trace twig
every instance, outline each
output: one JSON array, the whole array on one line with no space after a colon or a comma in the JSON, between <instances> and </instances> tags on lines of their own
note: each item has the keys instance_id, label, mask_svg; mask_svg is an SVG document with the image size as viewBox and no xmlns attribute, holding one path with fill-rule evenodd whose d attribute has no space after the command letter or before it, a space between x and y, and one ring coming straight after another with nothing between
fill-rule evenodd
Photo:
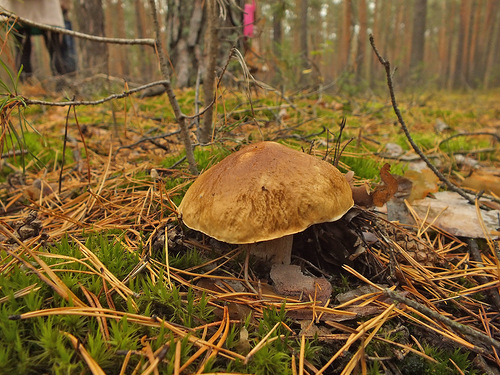
<instances>
[{"instance_id":1,"label":"twig","mask_svg":"<svg viewBox=\"0 0 500 375\"><path fill-rule=\"evenodd\" d=\"M195 109L195 114L194 123L196 126L197 132L199 132L199 126L200 128L199 121L199 114L198 116L200 104L202 104L199 97L200 91L201 67L198 67L195 86L195 103L194 101Z\"/></svg>"},{"instance_id":2,"label":"twig","mask_svg":"<svg viewBox=\"0 0 500 375\"><path fill-rule=\"evenodd\" d=\"M166 169L173 169L179 165L186 160L186 156L184 156L182 157L173 164Z\"/></svg>"},{"instance_id":3,"label":"twig","mask_svg":"<svg viewBox=\"0 0 500 375\"><path fill-rule=\"evenodd\" d=\"M490 132L474 132L472 133L463 133L455 134L447 138L440 141L438 145L439 148L443 143L444 143L449 141L454 138L461 137L470 136L474 136L485 135L493 137L498 141L500 141L500 136L494 133Z\"/></svg>"},{"instance_id":4,"label":"twig","mask_svg":"<svg viewBox=\"0 0 500 375\"><path fill-rule=\"evenodd\" d=\"M192 144L186 124L186 118L181 110L170 81L170 75L162 45L160 28L155 0L148 0L151 8L155 33L155 46L159 60L161 73L165 79L164 86L175 116L179 126L181 137L185 147L186 155L191 173L198 174L198 170L196 164Z\"/></svg>"},{"instance_id":5,"label":"twig","mask_svg":"<svg viewBox=\"0 0 500 375\"><path fill-rule=\"evenodd\" d=\"M66 116L65 127L63 143L63 148L61 166L59 177L58 186L58 194L61 194L62 186L62 179L65 162L66 159L65 156L66 149L68 136L69 116L71 109L71 105L68 109Z\"/></svg>"},{"instance_id":6,"label":"twig","mask_svg":"<svg viewBox=\"0 0 500 375\"><path fill-rule=\"evenodd\" d=\"M157 147L161 149L162 149L168 153L170 150L165 146L155 140L151 139L148 139L148 141Z\"/></svg>"},{"instance_id":7,"label":"twig","mask_svg":"<svg viewBox=\"0 0 500 375\"><path fill-rule=\"evenodd\" d=\"M470 254L472 260L477 262L477 268L484 268L484 265L478 245L475 239L468 239L468 247ZM495 288L486 290L485 292L489 298L491 304L494 305L497 310L500 311L500 295L497 288ZM488 278L484 276L477 276L478 281L482 284L488 284Z\"/></svg>"},{"instance_id":8,"label":"twig","mask_svg":"<svg viewBox=\"0 0 500 375\"><path fill-rule=\"evenodd\" d=\"M336 141L334 152L333 165L336 167L338 167L339 160L341 155L340 147L343 130L345 129L346 123L347 122L346 117L342 117L340 122L339 127L340 128L338 137ZM327 153L328 155L328 151L327 149Z\"/></svg>"},{"instance_id":9,"label":"twig","mask_svg":"<svg viewBox=\"0 0 500 375\"><path fill-rule=\"evenodd\" d=\"M405 304L425 315L444 324L453 329L478 340L481 344L490 345L500 351L500 342L493 338L483 333L472 328L457 322L437 312L432 310L425 306L415 301L405 297L394 291L387 288L382 291L386 296L394 300Z\"/></svg>"},{"instance_id":10,"label":"twig","mask_svg":"<svg viewBox=\"0 0 500 375\"><path fill-rule=\"evenodd\" d=\"M0 159L8 158L17 156L24 155L29 153L29 151L25 149L21 149L23 150L12 150L7 152L0 155Z\"/></svg>"},{"instance_id":11,"label":"twig","mask_svg":"<svg viewBox=\"0 0 500 375\"><path fill-rule=\"evenodd\" d=\"M305 141L309 138L318 136L322 134L326 131L326 129L323 125L321 130L317 132L304 135L294 134L285 135L281 136L279 135L270 139L274 141L292 138L300 140ZM284 131L292 130L294 129L289 128L288 129L280 130L280 133L284 133Z\"/></svg>"},{"instance_id":12,"label":"twig","mask_svg":"<svg viewBox=\"0 0 500 375\"><path fill-rule=\"evenodd\" d=\"M403 130L410 144L414 150L433 172L441 181L447 185L449 189L459 194L471 204L475 204L474 198L469 196L469 195L457 186L452 183L434 166L414 141L398 107L393 86L390 62L382 57L375 45L373 34L370 34L369 38L371 46L379 61L383 65L385 69L388 86L392 104L394 111Z\"/></svg>"},{"instance_id":13,"label":"twig","mask_svg":"<svg viewBox=\"0 0 500 375\"><path fill-rule=\"evenodd\" d=\"M180 133L180 129L175 131L150 137L145 137L129 145L120 146L117 150L116 153L123 149L129 149L134 147L144 142L151 142L157 139L166 138L170 136L175 135Z\"/></svg>"},{"instance_id":14,"label":"twig","mask_svg":"<svg viewBox=\"0 0 500 375\"><path fill-rule=\"evenodd\" d=\"M114 38L103 37L91 35L71 30L69 30L59 27L47 25L42 23L34 22L25 18L20 17L13 13L3 9L0 9L0 15L6 16L10 19L23 24L23 25L35 27L40 29L68 35L87 40L105 43L117 44L134 45L148 45L154 47L155 45L155 39L136 39Z\"/></svg>"},{"instance_id":15,"label":"twig","mask_svg":"<svg viewBox=\"0 0 500 375\"><path fill-rule=\"evenodd\" d=\"M23 97L23 101L28 105L36 105L59 106L70 106L93 105L98 105L114 99L119 99L130 96L130 95L156 85L162 85L170 81L162 80L160 81L156 81L125 91L119 94L113 94L107 97L95 101L81 100L82 101L76 100L61 102L54 102L38 100L31 99Z\"/></svg>"},{"instance_id":16,"label":"twig","mask_svg":"<svg viewBox=\"0 0 500 375\"><path fill-rule=\"evenodd\" d=\"M89 185L90 187L91 181L90 160L90 157L86 142L85 143L85 138L79 123L76 111L76 107L74 106L73 105L73 110L75 121L85 150L85 153L87 161L87 177Z\"/></svg>"}]
</instances>

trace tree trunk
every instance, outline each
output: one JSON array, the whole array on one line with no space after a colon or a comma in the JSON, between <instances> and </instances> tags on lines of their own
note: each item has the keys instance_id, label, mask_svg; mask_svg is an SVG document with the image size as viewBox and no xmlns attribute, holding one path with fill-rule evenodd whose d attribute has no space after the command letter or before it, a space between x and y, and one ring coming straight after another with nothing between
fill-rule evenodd
<instances>
[{"instance_id":1,"label":"tree trunk","mask_svg":"<svg viewBox=\"0 0 500 375\"><path fill-rule=\"evenodd\" d=\"M275 86L283 87L282 76L280 66L280 61L282 56L283 40L282 25L282 21L284 16L285 8L285 3L280 0L276 0L273 5L272 22L273 30L272 45L272 49L274 57L275 63L272 65L274 69L273 79L272 81Z\"/></svg>"},{"instance_id":2,"label":"tree trunk","mask_svg":"<svg viewBox=\"0 0 500 375\"><path fill-rule=\"evenodd\" d=\"M450 90L454 87L454 81L456 65L456 58L454 53L455 35L457 34L456 30L458 22L456 21L457 15L457 10L459 5L454 2L450 2L451 10L447 10L446 14L450 14L446 21L447 45L446 72L445 79L446 77L446 88Z\"/></svg>"},{"instance_id":3,"label":"tree trunk","mask_svg":"<svg viewBox=\"0 0 500 375\"><path fill-rule=\"evenodd\" d=\"M498 0L488 0L486 6L485 20L480 24L482 24L482 28L480 32L479 44L478 49L479 47L478 60L479 58L478 72L484 72L486 68L486 63L488 55L488 52L491 47L491 41L494 36L493 32L495 23L495 17L498 11L498 7L499 3Z\"/></svg>"},{"instance_id":4,"label":"tree trunk","mask_svg":"<svg viewBox=\"0 0 500 375\"><path fill-rule=\"evenodd\" d=\"M75 3L75 14L78 14L77 20L79 31L85 33L98 36L104 36L105 25L103 8L102 4L102 0L88 0L84 1L80 0ZM79 53L81 57L81 66L91 74L106 71L107 55L107 44L90 41L78 38L79 49Z\"/></svg>"},{"instance_id":5,"label":"tree trunk","mask_svg":"<svg viewBox=\"0 0 500 375\"><path fill-rule=\"evenodd\" d=\"M401 2L395 4L395 14L393 28L392 32L394 36L391 45L391 55L395 65L402 67L402 61L404 61L404 46L407 45L405 37L407 25L404 24L404 14L406 10L405 3Z\"/></svg>"},{"instance_id":6,"label":"tree trunk","mask_svg":"<svg viewBox=\"0 0 500 375\"><path fill-rule=\"evenodd\" d=\"M300 74L300 83L305 84L308 80L308 75L304 74L310 67L309 59L308 34L308 6L309 8L308 0L300 0L300 18L299 41L300 48L301 64L302 70Z\"/></svg>"},{"instance_id":7,"label":"tree trunk","mask_svg":"<svg viewBox=\"0 0 500 375\"><path fill-rule=\"evenodd\" d=\"M145 4L141 1L134 1L135 9L136 31L138 38L145 38L151 35L146 28L146 13L144 8ZM151 48L148 46L141 46L139 47L142 58L141 59L141 78L145 81L151 81L153 78L153 68L151 58L152 54L151 53Z\"/></svg>"},{"instance_id":8,"label":"tree trunk","mask_svg":"<svg viewBox=\"0 0 500 375\"><path fill-rule=\"evenodd\" d=\"M500 44L500 12L497 12L495 18L493 22L493 27L491 31L492 35L490 39L490 44L488 45L486 63L484 73L483 81L483 85L485 89L489 88L491 83L491 78L495 61L496 60L497 62L500 54L499 42ZM498 74L496 78L498 83Z\"/></svg>"},{"instance_id":9,"label":"tree trunk","mask_svg":"<svg viewBox=\"0 0 500 375\"><path fill-rule=\"evenodd\" d=\"M423 61L424 57L425 37L426 22L427 6L427 0L415 0L414 7L413 22L413 26L411 46L410 69L413 72L417 72L422 69Z\"/></svg>"},{"instance_id":10,"label":"tree trunk","mask_svg":"<svg viewBox=\"0 0 500 375\"><path fill-rule=\"evenodd\" d=\"M466 84L466 80L464 72L466 67L467 48L469 31L470 11L470 0L462 0L460 7L460 23L459 28L458 41L456 53L456 62L455 67L454 82L453 86L455 89L464 87Z\"/></svg>"},{"instance_id":11,"label":"tree trunk","mask_svg":"<svg viewBox=\"0 0 500 375\"><path fill-rule=\"evenodd\" d=\"M357 75L358 81L363 79L365 69L364 68L367 40L368 37L367 32L367 7L366 0L359 0L358 7L358 14L359 28L358 43L355 62L355 68Z\"/></svg>"},{"instance_id":12,"label":"tree trunk","mask_svg":"<svg viewBox=\"0 0 500 375\"><path fill-rule=\"evenodd\" d=\"M219 43L217 23L218 23L218 9L216 0L206 0L205 5L207 23L205 45L205 62L206 66L205 77L203 82L204 102L206 107L213 102L215 97L214 95L216 76L215 70L216 68ZM202 125L198 130L198 139L201 144L209 144L212 132L213 112L213 105L208 108L203 117Z\"/></svg>"},{"instance_id":13,"label":"tree trunk","mask_svg":"<svg viewBox=\"0 0 500 375\"><path fill-rule=\"evenodd\" d=\"M342 70L348 70L350 63L351 36L352 18L352 5L351 0L343 0L343 15L341 43L341 47L340 54L341 58Z\"/></svg>"},{"instance_id":14,"label":"tree trunk","mask_svg":"<svg viewBox=\"0 0 500 375\"><path fill-rule=\"evenodd\" d=\"M119 38L126 38L125 19L124 9L124 5L123 0L118 0L116 4L116 8L117 12L116 15L117 25L116 23L117 29L116 31ZM119 61L120 69L120 76L128 77L130 72L129 60L128 55L129 48L122 48L125 46L117 46L119 49L119 53L120 63Z\"/></svg>"},{"instance_id":15,"label":"tree trunk","mask_svg":"<svg viewBox=\"0 0 500 375\"><path fill-rule=\"evenodd\" d=\"M273 6L273 12L272 16L273 16L272 22L273 26L273 44L272 49L275 56L279 58L281 57L281 50L283 41L282 28L282 20L284 15L285 7L285 3L280 0L276 0Z\"/></svg>"},{"instance_id":16,"label":"tree trunk","mask_svg":"<svg viewBox=\"0 0 500 375\"><path fill-rule=\"evenodd\" d=\"M167 45L171 62L174 66L176 82L176 87L183 87L192 86L195 82L199 64L201 59L199 47L201 40L201 32L204 21L203 17L202 0L185 1L175 0L167 0L168 10L166 17L167 31L168 40Z\"/></svg>"},{"instance_id":17,"label":"tree trunk","mask_svg":"<svg viewBox=\"0 0 500 375\"><path fill-rule=\"evenodd\" d=\"M373 32L374 40L380 51L379 41L382 40L380 30L380 24L382 16L381 7L381 0L374 0L373 9L373 24L372 28ZM368 74L370 85L373 87L375 83L376 73L379 62L377 58L374 53L371 53L371 58L368 66L369 68L369 74Z\"/></svg>"}]
</instances>

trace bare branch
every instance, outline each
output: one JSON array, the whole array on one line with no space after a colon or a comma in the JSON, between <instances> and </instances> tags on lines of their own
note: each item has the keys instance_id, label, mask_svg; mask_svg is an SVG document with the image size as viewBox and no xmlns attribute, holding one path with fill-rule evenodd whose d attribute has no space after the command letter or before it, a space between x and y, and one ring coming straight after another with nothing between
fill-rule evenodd
<instances>
[{"instance_id":1,"label":"bare branch","mask_svg":"<svg viewBox=\"0 0 500 375\"><path fill-rule=\"evenodd\" d=\"M414 150L440 180L451 190L457 193L470 203L475 205L475 199L467 194L467 193L460 188L449 181L432 163L426 156L413 139L398 107L394 91L390 62L382 57L375 45L374 39L372 34L370 34L369 38L371 46L379 61L383 65L385 69L388 86L392 104L394 111L403 130L410 144Z\"/></svg>"},{"instance_id":2,"label":"bare branch","mask_svg":"<svg viewBox=\"0 0 500 375\"><path fill-rule=\"evenodd\" d=\"M94 101L90 101L86 100L76 101L54 102L23 98L24 103L30 105L37 105L58 106L62 107L67 106L93 105L98 105L114 99L120 99L131 95L142 90L158 85L163 85L168 81L162 80L161 81L157 81L140 86L136 88L125 91L119 94L113 94L105 98Z\"/></svg>"},{"instance_id":3,"label":"bare branch","mask_svg":"<svg viewBox=\"0 0 500 375\"><path fill-rule=\"evenodd\" d=\"M18 22L28 26L35 27L44 30L55 32L72 36L79 38L98 42L114 44L131 45L148 45L154 48L155 44L155 40L150 38L146 39L135 39L113 38L103 37L91 35L79 32L45 24L32 21L18 16L13 13L1 8L0 9L0 15L7 17L15 22Z\"/></svg>"}]
</instances>

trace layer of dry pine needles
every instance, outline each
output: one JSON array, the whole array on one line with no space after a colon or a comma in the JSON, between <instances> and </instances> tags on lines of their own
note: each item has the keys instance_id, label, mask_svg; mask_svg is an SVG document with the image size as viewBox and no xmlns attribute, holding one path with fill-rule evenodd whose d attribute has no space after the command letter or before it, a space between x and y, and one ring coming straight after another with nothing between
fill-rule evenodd
<instances>
[{"instance_id":1,"label":"layer of dry pine needles","mask_svg":"<svg viewBox=\"0 0 500 375\"><path fill-rule=\"evenodd\" d=\"M311 297L305 301L277 295L266 283L253 280L258 294L234 287L243 284L241 263L236 262L241 250L220 251L210 242L186 235L174 241L177 220L174 200L194 176L177 169L163 169L150 173L155 166L146 149L143 153L126 149L116 153L118 146L111 143L107 155L89 151L90 177L80 164L66 165L61 191L58 191L59 171L26 175L28 183L8 187L8 199L2 202L2 210L8 213L0 217L1 248L4 254L0 262L0 276L7 279L13 265L21 265L38 276L39 283L12 292L15 299L36 292L40 284L46 283L68 306L33 311L12 317L19 320L56 315L75 315L95 318L99 323L100 334L109 341L109 322L127 317L128 322L150 327L162 327L173 334L177 353L181 351L181 342L186 339L198 349L182 363L180 354L174 357L174 374L182 373L196 362L196 373L203 373L206 364L215 357L248 363L259 350L281 336L271 336L278 326L285 326L300 342L300 351L292 354L292 374L329 374L338 359L352 353L340 373L366 372L369 359L365 349L372 342L384 342L401 358L412 352L430 362L436 361L426 354L420 339L425 336L459 346L500 367L500 342L499 307L491 295L498 295L500 272L498 241L488 239L480 259L472 258L461 240L430 225L422 218L416 217L417 223L413 229L390 223L372 213L370 224L379 240L378 245L368 246L366 253L379 273L362 273L353 265L343 267L342 273L369 288L342 303L333 300L323 305ZM141 313L134 300L138 295L128 287L129 281L143 272L154 282L193 290L206 295L218 318L215 322L190 328ZM283 307L294 322L293 327L279 322L258 342L245 353L226 349L225 343L232 325L239 323L249 311L256 320L263 318L263 310ZM117 231L122 232L113 239L130 252L138 255L138 264L125 279L118 279L109 269L84 243L82 233ZM83 285L79 286L85 299L77 297L62 278L59 264L84 264L87 273L100 276L107 303L103 303ZM123 359L120 374L124 374L131 356L143 358L132 373L158 373L157 368L171 342L165 342L165 347L153 351L147 338L142 338L140 350L128 351ZM218 254L201 266L186 269L172 268L167 260L172 244L185 249L196 247L199 251ZM314 338L324 343L335 343L328 359L317 367L304 358L305 338ZM68 332L60 332L67 337L93 374L104 373L79 339ZM47 244L61 241L64 236L77 246L83 257L77 259L47 251ZM403 339L393 339L383 328L389 321L398 330L407 332L410 325L423 332L420 336L407 334ZM115 294L132 304L135 314L116 309L112 298ZM430 262L418 261L414 252L423 252ZM180 182L168 189L166 183L175 178ZM58 261L50 266L45 261L50 258ZM27 235L20 228L33 228ZM153 241L164 241L160 247ZM41 181L37 187L32 183L37 180ZM144 156L142 164L135 161ZM2 297L1 304L10 297Z\"/></svg>"}]
</instances>

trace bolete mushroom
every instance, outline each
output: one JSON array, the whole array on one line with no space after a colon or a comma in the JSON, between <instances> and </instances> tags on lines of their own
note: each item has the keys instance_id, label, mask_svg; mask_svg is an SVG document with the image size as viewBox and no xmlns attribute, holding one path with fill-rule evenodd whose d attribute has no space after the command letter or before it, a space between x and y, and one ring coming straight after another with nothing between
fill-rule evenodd
<instances>
[{"instance_id":1,"label":"bolete mushroom","mask_svg":"<svg viewBox=\"0 0 500 375\"><path fill-rule=\"evenodd\" d=\"M220 241L232 244L246 244L252 254L269 259L272 264L290 264L293 238L293 234L303 231L313 224L336 221L342 217L353 205L351 188L341 172L331 164L311 155L291 149L275 142L266 141L249 145L230 155L200 175L188 189L179 207L179 211L184 224L190 228L201 232Z\"/></svg>"}]
</instances>

